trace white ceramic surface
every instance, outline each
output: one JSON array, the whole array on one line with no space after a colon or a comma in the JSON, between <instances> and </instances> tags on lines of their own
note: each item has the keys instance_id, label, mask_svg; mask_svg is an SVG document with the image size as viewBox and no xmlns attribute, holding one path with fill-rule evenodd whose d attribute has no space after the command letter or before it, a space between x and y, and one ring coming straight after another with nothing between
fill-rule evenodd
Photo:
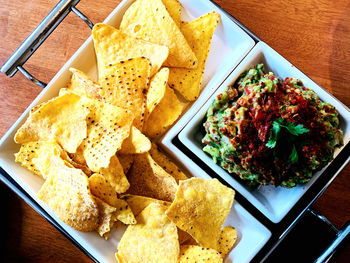
<instances>
[{"instance_id":1,"label":"white ceramic surface","mask_svg":"<svg viewBox=\"0 0 350 263\"><path fill-rule=\"evenodd\" d=\"M258 63L264 63L266 71L271 71L281 78L292 77L302 80L304 86L309 87L317 93L321 100L328 102L334 105L340 114L341 128L344 132L344 145L348 144L350 137L350 114L348 109L341 103L314 82L271 48L263 42L259 42L234 71L230 75L226 80L188 123L180 133L179 138L182 143L215 171L220 176L247 199L274 223L280 222L283 218L315 181L321 176L324 169L315 174L311 181L306 184L290 189L281 187L267 186L262 186L255 190L250 189L236 180L225 170L214 163L209 155L205 154L202 150L204 144L201 143L202 137L201 131L206 112L216 95L222 92L225 88L236 80L243 71L253 67ZM191 165L186 156L177 153L177 157L181 157L181 162L186 162ZM335 151L335 157L341 151L343 147ZM173 144L168 148L174 148ZM195 175L202 172L197 171Z\"/></svg>"},{"instance_id":2,"label":"white ceramic surface","mask_svg":"<svg viewBox=\"0 0 350 263\"><path fill-rule=\"evenodd\" d=\"M125 229L114 229L107 241L100 237L95 232L85 233L77 231L66 225L54 215L45 204L36 198L36 194L43 183L42 179L32 174L14 161L14 153L18 152L20 146L14 143L13 138L16 131L26 119L32 107L57 95L59 89L65 86L70 79L71 73L67 70L72 66L85 72L95 79L97 75L96 60L92 41L90 37L56 75L11 128L0 140L0 166L46 211L83 247L100 262L115 262L114 254L117 248L118 243ZM254 41L236 25L219 9L208 0L194 0L192 1L180 1L183 6L183 19L188 21L206 13L215 10L221 14L221 21L214 35L212 45L207 62L203 84L207 88L203 90L201 98L208 97L250 50L254 46ZM271 236L270 232L241 206L236 201L225 223L237 228L239 239L235 248L227 258L227 262L247 262L254 257ZM125 11L133 1L125 0L112 12L104 22L112 25L118 26ZM192 107L189 111L195 112L198 107Z\"/></svg>"}]
</instances>

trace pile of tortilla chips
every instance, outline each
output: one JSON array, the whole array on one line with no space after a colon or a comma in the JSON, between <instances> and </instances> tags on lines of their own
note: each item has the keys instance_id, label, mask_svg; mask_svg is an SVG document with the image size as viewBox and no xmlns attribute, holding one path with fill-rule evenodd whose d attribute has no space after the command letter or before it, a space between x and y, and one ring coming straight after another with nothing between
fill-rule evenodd
<instances>
[{"instance_id":1,"label":"pile of tortilla chips","mask_svg":"<svg viewBox=\"0 0 350 263\"><path fill-rule=\"evenodd\" d=\"M126 12L119 29L103 24L96 24L92 32L98 67L98 82L94 80L78 69L71 68L72 76L69 86L61 88L58 96L33 108L28 118L15 135L15 142L22 145L15 157L17 162L45 180L37 196L66 224L80 231L96 231L107 240L113 228L124 225L128 227L118 247L117 258L119 262L188 262L205 259L220 263L233 246L237 236L234 227L221 227L232 206L234 191L214 180L190 179L150 140L161 135L176 121L183 111L184 101L192 101L198 97L206 59L209 51L211 39L220 18L216 12L209 13L189 23L181 21L181 6L177 0L136 0Z\"/></svg>"}]
</instances>

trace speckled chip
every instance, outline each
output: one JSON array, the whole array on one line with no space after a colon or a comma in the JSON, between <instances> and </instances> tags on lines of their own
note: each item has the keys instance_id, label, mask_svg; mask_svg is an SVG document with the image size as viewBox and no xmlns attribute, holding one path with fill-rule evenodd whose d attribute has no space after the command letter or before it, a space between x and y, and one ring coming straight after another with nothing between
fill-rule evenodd
<instances>
[{"instance_id":1,"label":"speckled chip","mask_svg":"<svg viewBox=\"0 0 350 263\"><path fill-rule=\"evenodd\" d=\"M181 21L181 5L179 1L175 0L162 0L163 3L166 8L166 9L171 17L174 21L178 27L180 27Z\"/></svg>"},{"instance_id":2,"label":"speckled chip","mask_svg":"<svg viewBox=\"0 0 350 263\"><path fill-rule=\"evenodd\" d=\"M15 136L15 143L23 143L41 140L56 140L68 153L74 153L82 141L87 135L87 125L86 118L89 111L82 105L82 101L80 96L73 94L66 94L55 98L45 103L38 109L31 113L26 121L17 132Z\"/></svg>"},{"instance_id":3,"label":"speckled chip","mask_svg":"<svg viewBox=\"0 0 350 263\"><path fill-rule=\"evenodd\" d=\"M232 206L234 197L234 191L220 183L217 179L206 180L199 178L193 178L181 181L180 181L177 193L174 201L167 211L167 216L181 229L189 233L201 246L217 249L222 226Z\"/></svg>"},{"instance_id":4,"label":"speckled chip","mask_svg":"<svg viewBox=\"0 0 350 263\"><path fill-rule=\"evenodd\" d=\"M97 99L101 99L99 92L101 88L102 87L83 72L79 70L74 68L73 68L68 69L72 72L72 75L71 80L66 89L75 93L81 96L85 96L91 98Z\"/></svg>"},{"instance_id":5,"label":"speckled chip","mask_svg":"<svg viewBox=\"0 0 350 263\"><path fill-rule=\"evenodd\" d=\"M146 100L147 108L147 118L162 99L164 97L167 85L169 74L169 69L167 68L163 68L151 79L150 86L150 87L147 94L147 102Z\"/></svg>"},{"instance_id":6,"label":"speckled chip","mask_svg":"<svg viewBox=\"0 0 350 263\"><path fill-rule=\"evenodd\" d=\"M156 199L143 196L135 195L126 195L121 197L121 199L125 200L128 204L132 211L135 216L139 215L146 207L152 203L158 203L165 206L169 207L171 203L169 202Z\"/></svg>"},{"instance_id":7,"label":"speckled chip","mask_svg":"<svg viewBox=\"0 0 350 263\"><path fill-rule=\"evenodd\" d=\"M237 232L235 228L231 226L225 226L221 231L220 236L218 242L218 247L217 249L220 254L223 258L230 252L234 245L237 239Z\"/></svg>"},{"instance_id":8,"label":"speckled chip","mask_svg":"<svg viewBox=\"0 0 350 263\"><path fill-rule=\"evenodd\" d=\"M100 169L109 167L110 160L121 147L123 142L129 135L133 119L130 115L130 112L122 108L106 103L91 99L85 98L85 105L89 110L89 114L87 117L87 138L82 143L83 155L88 167L94 172L99 172Z\"/></svg>"},{"instance_id":9,"label":"speckled chip","mask_svg":"<svg viewBox=\"0 0 350 263\"><path fill-rule=\"evenodd\" d=\"M198 18L192 22L181 25L181 30L196 55L198 62L198 66L194 69L174 68L170 68L169 85L176 90L188 100L192 101L198 98L206 61L209 51L212 37L220 19L220 15L214 11Z\"/></svg>"},{"instance_id":10,"label":"speckled chip","mask_svg":"<svg viewBox=\"0 0 350 263\"><path fill-rule=\"evenodd\" d=\"M163 134L178 118L182 114L183 106L177 97L173 89L167 86L165 94L163 98L160 102L155 108L148 118L145 124L143 132L150 138L154 138L159 136Z\"/></svg>"},{"instance_id":11,"label":"speckled chip","mask_svg":"<svg viewBox=\"0 0 350 263\"><path fill-rule=\"evenodd\" d=\"M102 100L123 108L129 110L129 114L134 116L134 126L142 131L142 129L146 107L146 94L147 94L150 76L151 63L146 57L139 57L137 58L133 58L113 64L108 65L105 69L104 74L101 76L99 81L102 87L100 93Z\"/></svg>"},{"instance_id":12,"label":"speckled chip","mask_svg":"<svg viewBox=\"0 0 350 263\"><path fill-rule=\"evenodd\" d=\"M169 49L169 55L164 65L169 66L176 67L195 68L197 65L197 59L191 48L185 38L176 24L169 14L161 0L137 0L127 10L124 15L120 26L120 30L134 37L157 44L167 46Z\"/></svg>"},{"instance_id":13,"label":"speckled chip","mask_svg":"<svg viewBox=\"0 0 350 263\"><path fill-rule=\"evenodd\" d=\"M136 263L152 262L165 263L177 263L179 255L179 245L176 225L170 221L168 217L165 214L167 207L156 203L152 203L143 210L137 217L137 224L128 226L118 245L118 251L116 255L119 263L131 262Z\"/></svg>"},{"instance_id":14,"label":"speckled chip","mask_svg":"<svg viewBox=\"0 0 350 263\"><path fill-rule=\"evenodd\" d=\"M188 178L179 168L166 154L161 151L155 143L152 143L152 146L149 152L154 161L160 166L170 175L175 178L175 179L178 184L179 180L184 180Z\"/></svg>"},{"instance_id":15,"label":"speckled chip","mask_svg":"<svg viewBox=\"0 0 350 263\"><path fill-rule=\"evenodd\" d=\"M131 210L126 201L118 198L117 194L113 188L107 180L100 174L95 173L89 179L89 184L92 194L108 204L109 205L116 208L116 218L125 224L135 224L136 222L135 218Z\"/></svg>"},{"instance_id":16,"label":"speckled chip","mask_svg":"<svg viewBox=\"0 0 350 263\"><path fill-rule=\"evenodd\" d=\"M177 188L177 184L174 178L171 176L155 162L149 154L150 153L144 153L136 156L132 167L128 174L128 178L130 183L130 187L127 193L131 194L144 196L170 202L174 199Z\"/></svg>"},{"instance_id":17,"label":"speckled chip","mask_svg":"<svg viewBox=\"0 0 350 263\"><path fill-rule=\"evenodd\" d=\"M154 75L168 57L169 49L165 46L152 43L130 36L111 26L98 23L93 27L92 33L97 60L99 73L99 77L105 75L105 67L110 64L114 64L122 60L126 60L130 58L142 57L143 56L149 58L152 64L151 75Z\"/></svg>"},{"instance_id":18,"label":"speckled chip","mask_svg":"<svg viewBox=\"0 0 350 263\"><path fill-rule=\"evenodd\" d=\"M98 225L96 230L100 236L105 238L107 240L109 236L111 228L113 227L114 223L117 219L116 208L107 204L107 203L96 197L95 196L95 200L98 206L99 212L99 216Z\"/></svg>"},{"instance_id":19,"label":"speckled chip","mask_svg":"<svg viewBox=\"0 0 350 263\"><path fill-rule=\"evenodd\" d=\"M67 167L58 163L57 166L52 168L46 180L37 195L38 198L48 205L63 222L72 227L80 231L92 231L96 229L98 222L98 207L90 191L88 177L79 169Z\"/></svg>"},{"instance_id":20,"label":"speckled chip","mask_svg":"<svg viewBox=\"0 0 350 263\"><path fill-rule=\"evenodd\" d=\"M144 153L149 151L151 147L151 143L149 139L136 128L136 127L132 126L129 137L125 139L119 152L121 154L137 154Z\"/></svg>"},{"instance_id":21,"label":"speckled chip","mask_svg":"<svg viewBox=\"0 0 350 263\"><path fill-rule=\"evenodd\" d=\"M119 161L118 157L115 155L113 155L110 160L109 166L106 168L102 168L98 171L105 179L109 181L110 184L116 192L120 194L126 192L130 186L129 182L127 178L124 173L123 168Z\"/></svg>"},{"instance_id":22,"label":"speckled chip","mask_svg":"<svg viewBox=\"0 0 350 263\"><path fill-rule=\"evenodd\" d=\"M216 250L208 248L206 248L194 245L182 245L180 248L180 254L179 263L222 263L223 261L222 257L220 255Z\"/></svg>"},{"instance_id":23,"label":"speckled chip","mask_svg":"<svg viewBox=\"0 0 350 263\"><path fill-rule=\"evenodd\" d=\"M33 141L35 142L30 142L22 144L20 149L18 153L15 154L15 161L20 163L22 166L26 168L34 174L44 178L40 171L33 162L33 159L37 157L39 149L44 142L42 141Z\"/></svg>"}]
</instances>

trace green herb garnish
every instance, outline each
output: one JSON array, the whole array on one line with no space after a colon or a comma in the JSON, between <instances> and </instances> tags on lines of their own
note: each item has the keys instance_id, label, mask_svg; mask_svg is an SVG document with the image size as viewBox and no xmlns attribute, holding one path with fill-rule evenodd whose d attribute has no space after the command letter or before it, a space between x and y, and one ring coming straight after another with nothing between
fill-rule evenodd
<instances>
[{"instance_id":1,"label":"green herb garnish","mask_svg":"<svg viewBox=\"0 0 350 263\"><path fill-rule=\"evenodd\" d=\"M280 137L281 129L282 128L283 128L288 131L289 136L287 137L289 138L284 138L284 140L290 142L292 151L290 155L289 156L288 161L291 163L297 163L298 161L298 155L297 151L296 146L294 143L295 139L294 137L301 135L310 131L302 126L304 125L292 123L281 118L274 121L270 132L270 136L268 141L266 144L267 147L272 149L275 148L278 141Z\"/></svg>"}]
</instances>

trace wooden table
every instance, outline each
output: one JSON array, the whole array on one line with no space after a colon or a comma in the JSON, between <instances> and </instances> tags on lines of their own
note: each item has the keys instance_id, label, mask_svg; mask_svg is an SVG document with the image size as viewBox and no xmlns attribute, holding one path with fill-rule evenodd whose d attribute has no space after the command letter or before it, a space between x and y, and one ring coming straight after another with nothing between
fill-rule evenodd
<instances>
[{"instance_id":1,"label":"wooden table","mask_svg":"<svg viewBox=\"0 0 350 263\"><path fill-rule=\"evenodd\" d=\"M272 0L268 1L216 0L216 2L282 55L314 80L341 100L345 105L350 106L350 2L346 0L331 1L321 0L298 0L290 1ZM5 222L2 226L2 258L10 262L91 262L88 258L60 233L0 182L0 190L3 207L1 213ZM90 34L89 28L79 19L71 13L25 65L28 71L41 80L48 82L72 55ZM28 1L20 0L0 0L0 64L2 65L13 52L54 6L57 1L33 0ZM31 83L21 74L17 74L11 79L1 73L0 78L0 137L7 131L42 89ZM350 166L347 166L338 176L321 198L312 207L323 214L339 228L350 218ZM95 23L102 21L118 4L119 0L82 0L77 7ZM350 250L349 244L337 259L337 262L349 262Z\"/></svg>"}]
</instances>

